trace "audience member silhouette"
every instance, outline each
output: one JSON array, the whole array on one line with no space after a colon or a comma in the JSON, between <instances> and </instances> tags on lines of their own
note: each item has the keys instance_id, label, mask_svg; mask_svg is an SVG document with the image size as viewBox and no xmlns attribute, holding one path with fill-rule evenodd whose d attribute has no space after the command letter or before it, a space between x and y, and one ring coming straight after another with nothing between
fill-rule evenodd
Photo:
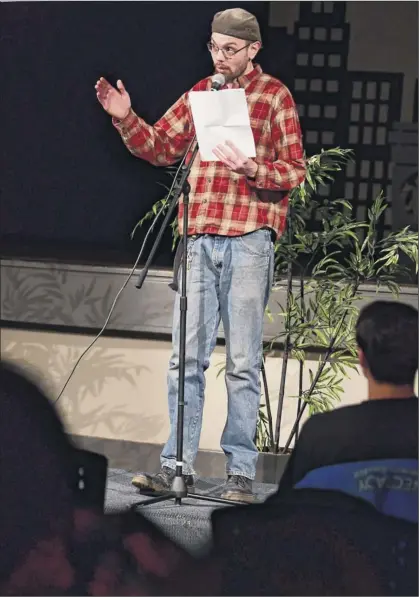
<instances>
[{"instance_id":1,"label":"audience member silhouette","mask_svg":"<svg viewBox=\"0 0 419 597\"><path fill-rule=\"evenodd\" d=\"M198 586L199 563L191 557L142 516L129 512L107 516L89 504L84 507L74 489L74 467L78 465L77 451L67 435L58 415L37 384L15 367L1 362L0 368L0 595L138 595L195 594ZM210 574L202 594L211 594L211 580L214 576Z\"/></svg>"}]
</instances>

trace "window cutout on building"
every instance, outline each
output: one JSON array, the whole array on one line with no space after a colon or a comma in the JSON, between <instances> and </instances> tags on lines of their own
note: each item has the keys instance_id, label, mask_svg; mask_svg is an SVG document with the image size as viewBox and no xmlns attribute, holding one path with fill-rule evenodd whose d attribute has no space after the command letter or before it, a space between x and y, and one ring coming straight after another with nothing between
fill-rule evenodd
<instances>
[{"instance_id":1,"label":"window cutout on building","mask_svg":"<svg viewBox=\"0 0 419 597\"><path fill-rule=\"evenodd\" d=\"M352 93L352 97L355 99L360 99L362 96L362 82L358 81L355 81L353 84Z\"/></svg>"},{"instance_id":2,"label":"window cutout on building","mask_svg":"<svg viewBox=\"0 0 419 597\"><path fill-rule=\"evenodd\" d=\"M371 145L372 143L372 127L366 126L363 129L363 143Z\"/></svg>"},{"instance_id":3,"label":"window cutout on building","mask_svg":"<svg viewBox=\"0 0 419 597\"><path fill-rule=\"evenodd\" d=\"M324 12L327 13L333 13L334 5L333 7L334 3L335 2L328 1L324 2Z\"/></svg>"},{"instance_id":4,"label":"window cutout on building","mask_svg":"<svg viewBox=\"0 0 419 597\"><path fill-rule=\"evenodd\" d=\"M321 13L323 10L322 2L318 1L316 1L312 3L312 12L315 13Z\"/></svg>"},{"instance_id":5,"label":"window cutout on building","mask_svg":"<svg viewBox=\"0 0 419 597\"><path fill-rule=\"evenodd\" d=\"M337 110L336 106L333 106L329 105L324 107L324 117L327 118L336 118L337 114Z\"/></svg>"},{"instance_id":6,"label":"window cutout on building","mask_svg":"<svg viewBox=\"0 0 419 597\"><path fill-rule=\"evenodd\" d=\"M354 196L354 183L350 182L346 182L345 187L345 198L348 199L352 199Z\"/></svg>"},{"instance_id":7,"label":"window cutout on building","mask_svg":"<svg viewBox=\"0 0 419 597\"><path fill-rule=\"evenodd\" d=\"M383 82L382 84L381 82L380 93L380 99L383 100L388 100L390 95L390 83L388 82Z\"/></svg>"},{"instance_id":8,"label":"window cutout on building","mask_svg":"<svg viewBox=\"0 0 419 597\"><path fill-rule=\"evenodd\" d=\"M305 79L297 78L295 81L295 90L298 91L305 91L307 87L307 80Z\"/></svg>"},{"instance_id":9,"label":"window cutout on building","mask_svg":"<svg viewBox=\"0 0 419 597\"><path fill-rule=\"evenodd\" d=\"M359 122L360 118L360 105L356 103L351 105L351 114L350 118L352 122Z\"/></svg>"},{"instance_id":10,"label":"window cutout on building","mask_svg":"<svg viewBox=\"0 0 419 597\"><path fill-rule=\"evenodd\" d=\"M322 91L322 80L320 79L313 79L311 82L310 86L310 90L319 92Z\"/></svg>"},{"instance_id":11,"label":"window cutout on building","mask_svg":"<svg viewBox=\"0 0 419 597\"><path fill-rule=\"evenodd\" d=\"M358 127L354 126L350 126L349 129L349 143L352 144L357 144L358 142Z\"/></svg>"},{"instance_id":12,"label":"window cutout on building","mask_svg":"<svg viewBox=\"0 0 419 597\"><path fill-rule=\"evenodd\" d=\"M360 204L359 204L356 210L356 219L359 221L364 222L362 221L367 221L368 215L368 208L364 203Z\"/></svg>"},{"instance_id":13,"label":"window cutout on building","mask_svg":"<svg viewBox=\"0 0 419 597\"><path fill-rule=\"evenodd\" d=\"M367 198L368 187L367 183L362 182L359 184L358 191L358 195L359 199L361 199L366 200Z\"/></svg>"},{"instance_id":14,"label":"window cutout on building","mask_svg":"<svg viewBox=\"0 0 419 597\"><path fill-rule=\"evenodd\" d=\"M338 92L339 90L339 85L337 80L329 80L331 81L327 81L326 86L327 91L330 92Z\"/></svg>"},{"instance_id":15,"label":"window cutout on building","mask_svg":"<svg viewBox=\"0 0 419 597\"><path fill-rule=\"evenodd\" d=\"M362 178L367 178L369 177L370 167L370 162L366 160L362 160L361 163L360 174Z\"/></svg>"},{"instance_id":16,"label":"window cutout on building","mask_svg":"<svg viewBox=\"0 0 419 597\"><path fill-rule=\"evenodd\" d=\"M343 30L338 28L332 28L331 31L331 40L334 41L341 41L343 38Z\"/></svg>"},{"instance_id":17,"label":"window cutout on building","mask_svg":"<svg viewBox=\"0 0 419 597\"><path fill-rule=\"evenodd\" d=\"M381 104L379 108L379 122L382 123L386 123L388 119L388 105L384 104Z\"/></svg>"},{"instance_id":18,"label":"window cutout on building","mask_svg":"<svg viewBox=\"0 0 419 597\"><path fill-rule=\"evenodd\" d=\"M314 33L314 39L318 41L325 41L327 37L327 30L324 28L315 28Z\"/></svg>"},{"instance_id":19,"label":"window cutout on building","mask_svg":"<svg viewBox=\"0 0 419 597\"><path fill-rule=\"evenodd\" d=\"M385 145L386 143L386 139L387 135L386 134L387 132L385 127L378 127L376 133L376 141L377 145Z\"/></svg>"},{"instance_id":20,"label":"window cutout on building","mask_svg":"<svg viewBox=\"0 0 419 597\"><path fill-rule=\"evenodd\" d=\"M341 64L341 59L340 55L336 54L330 54L328 60L329 67L336 68L334 67L339 67Z\"/></svg>"},{"instance_id":21,"label":"window cutout on building","mask_svg":"<svg viewBox=\"0 0 419 597\"><path fill-rule=\"evenodd\" d=\"M319 54L317 53L313 55L312 60L312 65L316 67L323 67L324 65L324 58L325 58L323 54Z\"/></svg>"},{"instance_id":22,"label":"window cutout on building","mask_svg":"<svg viewBox=\"0 0 419 597\"><path fill-rule=\"evenodd\" d=\"M297 56L297 65L302 66L307 66L308 64L308 54L306 53L299 53Z\"/></svg>"},{"instance_id":23,"label":"window cutout on building","mask_svg":"<svg viewBox=\"0 0 419 597\"><path fill-rule=\"evenodd\" d=\"M377 179L381 179L383 176L384 171L383 168L383 162L381 161L376 161L374 165L374 177Z\"/></svg>"},{"instance_id":24,"label":"window cutout on building","mask_svg":"<svg viewBox=\"0 0 419 597\"><path fill-rule=\"evenodd\" d=\"M355 164L354 162L350 162L347 166L346 170L346 174L347 178L353 178L355 175Z\"/></svg>"},{"instance_id":25,"label":"window cutout on building","mask_svg":"<svg viewBox=\"0 0 419 597\"><path fill-rule=\"evenodd\" d=\"M393 174L394 162L389 162L388 167L388 177L391 181L392 180Z\"/></svg>"},{"instance_id":26,"label":"window cutout on building","mask_svg":"<svg viewBox=\"0 0 419 597\"><path fill-rule=\"evenodd\" d=\"M306 136L306 142L309 144L314 144L318 143L318 131L307 131Z\"/></svg>"},{"instance_id":27,"label":"window cutout on building","mask_svg":"<svg viewBox=\"0 0 419 597\"><path fill-rule=\"evenodd\" d=\"M309 40L310 38L310 29L307 27L300 27L298 31L298 35L299 39L304 40Z\"/></svg>"},{"instance_id":28,"label":"window cutout on building","mask_svg":"<svg viewBox=\"0 0 419 597\"><path fill-rule=\"evenodd\" d=\"M370 104L370 103L365 105L365 109L364 116L365 122L372 122L374 119L374 111L375 107L374 104Z\"/></svg>"},{"instance_id":29,"label":"window cutout on building","mask_svg":"<svg viewBox=\"0 0 419 597\"><path fill-rule=\"evenodd\" d=\"M323 145L330 145L334 144L334 133L331 131L323 131L321 137L321 141Z\"/></svg>"},{"instance_id":30,"label":"window cutout on building","mask_svg":"<svg viewBox=\"0 0 419 597\"><path fill-rule=\"evenodd\" d=\"M377 86L376 82L368 82L367 85L367 92L366 96L368 100L375 99L377 98Z\"/></svg>"},{"instance_id":31,"label":"window cutout on building","mask_svg":"<svg viewBox=\"0 0 419 597\"><path fill-rule=\"evenodd\" d=\"M318 105L310 105L308 108L308 116L312 118L316 118L320 117L320 106Z\"/></svg>"}]
</instances>

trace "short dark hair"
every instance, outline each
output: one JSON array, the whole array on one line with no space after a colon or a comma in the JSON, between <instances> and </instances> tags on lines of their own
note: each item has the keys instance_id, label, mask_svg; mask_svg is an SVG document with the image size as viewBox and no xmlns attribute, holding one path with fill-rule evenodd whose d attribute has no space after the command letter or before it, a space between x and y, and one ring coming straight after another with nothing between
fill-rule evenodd
<instances>
[{"instance_id":1,"label":"short dark hair","mask_svg":"<svg viewBox=\"0 0 419 597\"><path fill-rule=\"evenodd\" d=\"M411 306L400 302L392 301L375 301L361 310L356 326L356 340L359 347L363 352L369 369L373 378L379 382L397 385L404 385L413 384L418 365L418 310Z\"/></svg>"}]
</instances>

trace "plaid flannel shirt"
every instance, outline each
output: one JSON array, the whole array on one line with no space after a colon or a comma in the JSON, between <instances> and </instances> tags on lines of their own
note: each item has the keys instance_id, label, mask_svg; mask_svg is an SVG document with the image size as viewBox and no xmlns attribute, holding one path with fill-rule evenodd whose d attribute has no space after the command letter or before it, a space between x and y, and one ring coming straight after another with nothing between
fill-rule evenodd
<instances>
[{"instance_id":1,"label":"plaid flannel shirt","mask_svg":"<svg viewBox=\"0 0 419 597\"><path fill-rule=\"evenodd\" d=\"M305 176L301 130L295 103L287 87L278 80L265 74L257 64L252 71L239 79L239 86L244 88L249 110L250 122L255 141L258 170L254 180L232 172L219 161L211 162L203 161L198 151L188 179L191 187L190 200L188 234L212 234L230 236L238 236L263 228L270 228L279 236L285 227L288 204L288 192L302 182ZM149 125L131 110L124 120L112 119L127 148L132 154L158 166L173 165L184 156L195 133L187 91L179 99L153 127ZM211 89L211 78L207 77L195 85L191 91L204 91ZM179 232L182 233L183 203L181 199L179 206Z\"/></svg>"}]
</instances>

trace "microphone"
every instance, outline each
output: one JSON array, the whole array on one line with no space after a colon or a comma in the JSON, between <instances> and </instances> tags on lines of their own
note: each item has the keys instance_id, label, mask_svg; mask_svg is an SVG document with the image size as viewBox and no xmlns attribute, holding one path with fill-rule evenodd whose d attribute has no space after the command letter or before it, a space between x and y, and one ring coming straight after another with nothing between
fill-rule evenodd
<instances>
[{"instance_id":1,"label":"microphone","mask_svg":"<svg viewBox=\"0 0 419 597\"><path fill-rule=\"evenodd\" d=\"M225 85L226 81L225 77L222 73L218 73L214 75L213 75L211 79L212 81L211 87L211 91L216 91L218 90Z\"/></svg>"}]
</instances>

